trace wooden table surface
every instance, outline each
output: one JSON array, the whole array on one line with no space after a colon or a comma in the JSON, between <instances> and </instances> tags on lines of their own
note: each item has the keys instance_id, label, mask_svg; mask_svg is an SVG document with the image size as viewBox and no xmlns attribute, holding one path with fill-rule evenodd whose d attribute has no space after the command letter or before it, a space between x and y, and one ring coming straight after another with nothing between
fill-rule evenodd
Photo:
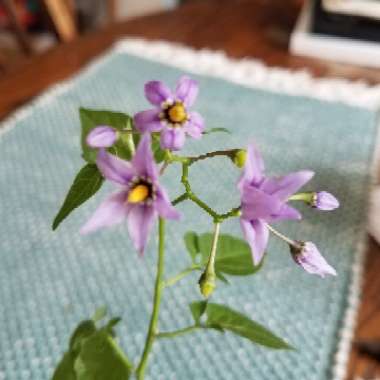
<instances>
[{"instance_id":1,"label":"wooden table surface","mask_svg":"<svg viewBox=\"0 0 380 380\"><path fill-rule=\"evenodd\" d=\"M298 14L300 1L266 0L214 0L190 2L175 10L141 18L110 26L98 32L84 36L69 44L61 45L42 55L30 58L12 67L4 74L0 74L0 120L16 108L28 101L49 86L73 74L91 59L106 49L115 41L124 36L137 36L153 39L161 39L178 42L197 48L223 49L229 55L235 57L251 56L260 59L270 66L277 66L295 69L307 69L317 76L330 76L354 79L365 79L371 83L380 83L380 71L291 56L287 51L289 36ZM380 249L371 239L368 250L363 296L356 333L356 339L380 338ZM372 360L358 353L354 346L350 357L348 379L353 379L359 375L374 379L374 374L380 375L380 365Z\"/></svg>"}]
</instances>

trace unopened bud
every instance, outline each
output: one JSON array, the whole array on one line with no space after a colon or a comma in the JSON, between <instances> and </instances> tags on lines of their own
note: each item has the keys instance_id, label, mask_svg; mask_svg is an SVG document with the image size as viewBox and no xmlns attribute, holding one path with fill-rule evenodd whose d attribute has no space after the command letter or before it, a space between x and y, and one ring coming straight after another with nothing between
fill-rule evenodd
<instances>
[{"instance_id":1,"label":"unopened bud","mask_svg":"<svg viewBox=\"0 0 380 380\"><path fill-rule=\"evenodd\" d=\"M96 127L90 131L86 138L86 142L90 147L95 148L104 148L111 147L116 141L118 137L117 131L113 128L105 125L101 125Z\"/></svg>"},{"instance_id":2,"label":"unopened bud","mask_svg":"<svg viewBox=\"0 0 380 380\"><path fill-rule=\"evenodd\" d=\"M236 150L232 159L234 164L239 168L243 168L245 164L246 160L247 153L246 150L242 149L238 150Z\"/></svg>"},{"instance_id":3,"label":"unopened bud","mask_svg":"<svg viewBox=\"0 0 380 380\"><path fill-rule=\"evenodd\" d=\"M312 206L320 210L327 211L333 210L339 207L339 201L330 193L323 191L321 191L314 194Z\"/></svg>"},{"instance_id":4,"label":"unopened bud","mask_svg":"<svg viewBox=\"0 0 380 380\"><path fill-rule=\"evenodd\" d=\"M214 273L207 270L207 267L205 271L200 277L198 282L199 284L201 294L206 298L208 298L214 291L216 287L216 277Z\"/></svg>"},{"instance_id":5,"label":"unopened bud","mask_svg":"<svg viewBox=\"0 0 380 380\"><path fill-rule=\"evenodd\" d=\"M294 245L290 245L290 250L293 258L296 263L303 268L306 272L324 277L327 275L336 275L336 271L332 266L328 264L315 245L311 242L307 242L297 241Z\"/></svg>"}]
</instances>

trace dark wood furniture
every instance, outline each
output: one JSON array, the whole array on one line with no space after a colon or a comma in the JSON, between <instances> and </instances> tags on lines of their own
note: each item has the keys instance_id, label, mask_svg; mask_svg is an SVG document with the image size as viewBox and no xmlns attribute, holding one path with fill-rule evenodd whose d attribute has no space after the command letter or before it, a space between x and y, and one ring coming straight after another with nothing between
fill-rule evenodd
<instances>
[{"instance_id":1,"label":"dark wood furniture","mask_svg":"<svg viewBox=\"0 0 380 380\"><path fill-rule=\"evenodd\" d=\"M51 85L73 74L91 59L109 47L114 41L126 36L138 36L150 39L163 39L182 43L197 48L205 47L225 50L230 56L237 57L249 56L261 59L268 65L297 69L307 69L317 76L330 76L354 79L364 79L371 83L380 83L380 71L291 56L287 50L289 35L296 19L300 6L300 1L266 0L203 0L186 2L178 9L113 25L93 34L87 35L67 44L63 44L45 54L28 59L0 75L0 118L4 117ZM371 240L368 250L363 298L356 333L356 339L373 338L380 338L380 248ZM362 376L371 373L380 375L380 365L361 354L353 347L350 360L348 379L353 379L358 375Z\"/></svg>"}]
</instances>

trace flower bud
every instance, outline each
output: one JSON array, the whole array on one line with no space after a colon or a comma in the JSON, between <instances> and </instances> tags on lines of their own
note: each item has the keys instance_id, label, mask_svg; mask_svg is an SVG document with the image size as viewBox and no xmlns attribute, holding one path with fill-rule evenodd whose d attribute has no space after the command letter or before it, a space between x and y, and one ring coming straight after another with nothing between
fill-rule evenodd
<instances>
[{"instance_id":1,"label":"flower bud","mask_svg":"<svg viewBox=\"0 0 380 380\"><path fill-rule=\"evenodd\" d=\"M245 164L246 160L247 154L246 150L242 149L238 150L236 150L232 158L233 163L239 168L243 168Z\"/></svg>"},{"instance_id":2,"label":"flower bud","mask_svg":"<svg viewBox=\"0 0 380 380\"><path fill-rule=\"evenodd\" d=\"M336 272L334 268L328 264L315 245L311 242L302 242L298 241L295 245L290 245L290 250L293 258L296 263L309 273L318 275L325 278L325 275L336 275Z\"/></svg>"},{"instance_id":3,"label":"flower bud","mask_svg":"<svg viewBox=\"0 0 380 380\"><path fill-rule=\"evenodd\" d=\"M339 201L330 193L323 191L315 193L314 194L312 202L312 207L314 207L320 210L327 211L333 210L339 207Z\"/></svg>"},{"instance_id":4,"label":"flower bud","mask_svg":"<svg viewBox=\"0 0 380 380\"><path fill-rule=\"evenodd\" d=\"M89 133L86 138L86 142L90 147L95 148L105 148L110 147L116 142L117 138L117 132L112 127L106 126L98 126L93 129Z\"/></svg>"},{"instance_id":5,"label":"flower bud","mask_svg":"<svg viewBox=\"0 0 380 380\"><path fill-rule=\"evenodd\" d=\"M201 294L206 298L207 298L212 294L216 287L216 281L215 283L216 278L215 274L213 271L209 271L207 267L206 269L201 276L198 281L200 289Z\"/></svg>"}]
</instances>

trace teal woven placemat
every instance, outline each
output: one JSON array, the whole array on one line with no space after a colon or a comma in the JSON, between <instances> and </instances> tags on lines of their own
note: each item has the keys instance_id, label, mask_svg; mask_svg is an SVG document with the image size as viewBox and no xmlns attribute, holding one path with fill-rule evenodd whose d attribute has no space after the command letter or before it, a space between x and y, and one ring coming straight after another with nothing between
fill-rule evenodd
<instances>
[{"instance_id":1,"label":"teal woven placemat","mask_svg":"<svg viewBox=\"0 0 380 380\"><path fill-rule=\"evenodd\" d=\"M275 352L261 348L228 333L221 337L217 332L201 332L155 344L148 372L148 379L223 379L313 380L342 379L358 300L363 247L357 247L363 241L371 159L374 150L380 89L340 81L311 79L306 73L291 73L276 69L270 69L255 61L231 61L221 53L199 52L168 44L133 41L124 41L74 79L51 90L2 125L0 143L0 379L48 379L61 353L65 350L70 332L79 321L91 315L97 306L106 305L112 314L124 318L118 329L122 345L132 360L137 360L142 348L151 307L156 241L152 238L143 260L132 250L125 226L84 237L77 232L110 188L106 186L95 198L79 210L54 233L50 229L51 222L76 172L80 167L78 106L133 112L146 108L142 86L149 79L160 79L172 85L187 67L199 81L201 90L196 108L205 116L208 127L227 127L233 135L217 134L186 143L186 152L199 153L218 148L241 147L253 138L266 159L268 173L277 174L308 168L318 172L309 187L327 190L337 195L343 206L331 215L304 209L305 222L283 223L280 229L297 239L313 240L338 272L338 277L323 280L306 274L292 262L285 245L272 238L263 271L252 277L231 279L233 286L220 285L213 299L240 310L267 326L297 347L298 352ZM222 159L214 159L207 165L200 164L191 172L191 179L198 193L221 211L237 203L238 196L232 184L238 172ZM168 223L167 275L173 274L190 264L182 240L183 233L190 229L200 232L211 231L209 220L197 209L183 202L179 207L186 217L182 224ZM165 293L160 322L163 331L183 327L192 322L187 303L199 299L196 274ZM170 167L165 180L172 196L179 194L178 169ZM240 233L238 222L232 221L223 225L223 232Z\"/></svg>"}]
</instances>

